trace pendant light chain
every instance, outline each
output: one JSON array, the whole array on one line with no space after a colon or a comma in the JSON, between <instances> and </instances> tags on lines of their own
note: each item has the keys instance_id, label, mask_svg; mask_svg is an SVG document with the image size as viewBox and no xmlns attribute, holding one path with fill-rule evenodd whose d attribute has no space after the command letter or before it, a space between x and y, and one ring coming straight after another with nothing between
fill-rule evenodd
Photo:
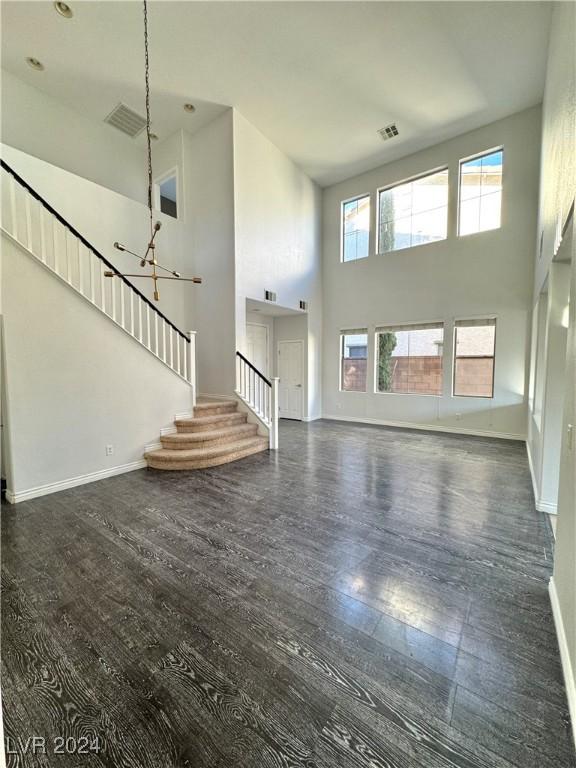
<instances>
[{"instance_id":1,"label":"pendant light chain","mask_svg":"<svg viewBox=\"0 0 576 768\"><path fill-rule=\"evenodd\" d=\"M155 252L156 245L155 240L157 234L161 228L161 221L153 222L153 179L151 141L151 133L149 71L148 24L147 0L143 0L144 26L145 78L146 122L148 173L148 205L150 221L150 238L145 253L141 256L127 248L119 242L114 242L114 247L119 251L128 253L140 260L140 267L151 266L151 274L146 275L132 274L123 274L115 269L105 271L104 276L112 278L120 278L131 286L130 282L125 278L135 278L141 277L153 280L153 295L155 301L159 301L160 296L158 286L158 280L179 280L198 284L202 282L201 277L182 278L179 272L157 263ZM169 275L159 275L158 271L165 272Z\"/></svg>"},{"instance_id":2,"label":"pendant light chain","mask_svg":"<svg viewBox=\"0 0 576 768\"><path fill-rule=\"evenodd\" d=\"M145 83L146 105L146 125L147 143L148 165L148 205L150 217L150 231L152 236L154 231L153 224L153 207L152 203L153 191L153 178L152 163L151 140L150 100L149 75L148 27L147 0L143 0L144 20L144 38L145 60Z\"/></svg>"}]
</instances>

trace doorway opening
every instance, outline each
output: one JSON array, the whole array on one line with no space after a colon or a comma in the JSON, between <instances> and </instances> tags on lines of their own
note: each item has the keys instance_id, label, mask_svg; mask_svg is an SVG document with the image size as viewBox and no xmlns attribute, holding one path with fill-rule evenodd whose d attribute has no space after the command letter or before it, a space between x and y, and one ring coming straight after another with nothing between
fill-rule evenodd
<instances>
[{"instance_id":1,"label":"doorway opening","mask_svg":"<svg viewBox=\"0 0 576 768\"><path fill-rule=\"evenodd\" d=\"M246 299L246 331L244 347L244 353L250 362L267 378L279 377L278 394L279 417L283 419L300 420L307 420L308 414L308 311L275 305L253 299Z\"/></svg>"}]
</instances>

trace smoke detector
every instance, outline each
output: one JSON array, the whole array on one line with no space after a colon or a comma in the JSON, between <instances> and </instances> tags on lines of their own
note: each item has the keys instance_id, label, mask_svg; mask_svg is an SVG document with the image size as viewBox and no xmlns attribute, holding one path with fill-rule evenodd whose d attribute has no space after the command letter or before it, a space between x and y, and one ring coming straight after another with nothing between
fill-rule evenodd
<instances>
[{"instance_id":1,"label":"smoke detector","mask_svg":"<svg viewBox=\"0 0 576 768\"><path fill-rule=\"evenodd\" d=\"M378 130L378 133L383 141L389 140L399 135L399 132L396 124L393 123Z\"/></svg>"},{"instance_id":2,"label":"smoke detector","mask_svg":"<svg viewBox=\"0 0 576 768\"><path fill-rule=\"evenodd\" d=\"M121 131L125 134L133 138L139 135L146 125L146 119L132 110L124 104L120 103L105 119L104 121Z\"/></svg>"}]
</instances>

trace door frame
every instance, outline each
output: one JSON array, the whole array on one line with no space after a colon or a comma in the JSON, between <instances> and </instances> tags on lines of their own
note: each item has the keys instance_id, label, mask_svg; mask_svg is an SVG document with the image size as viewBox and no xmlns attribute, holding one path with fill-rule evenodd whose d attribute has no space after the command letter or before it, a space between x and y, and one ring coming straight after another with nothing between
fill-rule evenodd
<instances>
[{"instance_id":1,"label":"door frame","mask_svg":"<svg viewBox=\"0 0 576 768\"><path fill-rule=\"evenodd\" d=\"M280 365L279 361L280 355L280 345L284 343L298 343L300 347L301 368L303 381L302 382L301 414L299 419L290 419L293 420L297 420L304 421L305 415L304 398L307 392L306 381L307 372L306 367L306 362L304 352L304 339L282 339L277 341L277 352L276 356L277 366L277 373L279 376L280 370Z\"/></svg>"},{"instance_id":2,"label":"door frame","mask_svg":"<svg viewBox=\"0 0 576 768\"><path fill-rule=\"evenodd\" d=\"M250 326L263 327L266 331L266 370L261 372L266 376L270 378L270 333L269 326L265 323L259 323L246 320L246 329ZM248 334L246 332L246 347L247 345L247 338Z\"/></svg>"}]
</instances>

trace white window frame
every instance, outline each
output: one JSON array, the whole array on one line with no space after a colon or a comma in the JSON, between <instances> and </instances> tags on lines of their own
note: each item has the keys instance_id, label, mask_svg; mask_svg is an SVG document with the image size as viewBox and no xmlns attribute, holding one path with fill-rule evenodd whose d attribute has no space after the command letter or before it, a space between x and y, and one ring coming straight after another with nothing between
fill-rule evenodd
<instances>
[{"instance_id":1,"label":"white window frame","mask_svg":"<svg viewBox=\"0 0 576 768\"><path fill-rule=\"evenodd\" d=\"M374 376L373 383L374 394L387 396L440 398L444 396L445 373L446 373L444 365L445 355L445 349L446 329L447 321L443 319L435 320L405 321L379 323L374 326L374 359L373 372ZM400 326L413 326L415 330L422 330L425 325L437 325L442 326L443 335L442 368L442 390L439 394L425 393L384 392L379 390L378 385L378 334L384 329L388 329Z\"/></svg>"},{"instance_id":2,"label":"white window frame","mask_svg":"<svg viewBox=\"0 0 576 768\"><path fill-rule=\"evenodd\" d=\"M339 330L339 350L338 354L339 378L339 392L350 394L368 394L368 384L369 380L368 373L368 363L369 357L368 353L369 347L370 330L367 326L363 328L359 327L358 328L344 329ZM367 355L366 359L367 363L365 390L347 390L343 388L343 360L345 359L343 356L343 351L344 347L343 340L346 335L359 335L365 333L367 338Z\"/></svg>"},{"instance_id":3,"label":"white window frame","mask_svg":"<svg viewBox=\"0 0 576 768\"><path fill-rule=\"evenodd\" d=\"M451 398L458 398L488 400L493 400L495 396L496 374L496 361L497 339L499 323L498 316L492 313L487 313L479 315L470 315L453 318L453 333L451 355L452 364L451 387ZM463 395L455 393L456 367L456 357L457 323L463 323L469 321L485 321L488 320L493 320L495 329L494 336L493 362L492 381L492 396L474 395Z\"/></svg>"},{"instance_id":4,"label":"white window frame","mask_svg":"<svg viewBox=\"0 0 576 768\"><path fill-rule=\"evenodd\" d=\"M384 256L413 248L434 244L448 239L449 231L450 185L451 173L448 163L427 171L415 175L382 187L378 187L376 191L376 254L379 256ZM432 241L427 243L422 243L388 251L381 251L380 246L380 194L399 186L412 183L426 177L431 176L444 171L448 171L448 178L447 185L448 191L446 207L447 224L446 229L446 237L441 240Z\"/></svg>"},{"instance_id":5,"label":"white window frame","mask_svg":"<svg viewBox=\"0 0 576 768\"><path fill-rule=\"evenodd\" d=\"M340 206L340 263L345 264L355 263L361 261L370 256L370 239L371 234L370 229L371 216L370 209L372 205L372 197L370 193L365 193L363 194L356 195L341 201ZM369 219L368 242L368 251L365 257L347 260L344 259L344 205L363 199L368 197L369 205Z\"/></svg>"},{"instance_id":6,"label":"white window frame","mask_svg":"<svg viewBox=\"0 0 576 768\"><path fill-rule=\"evenodd\" d=\"M457 197L457 211L456 234L457 238L472 237L478 235L482 235L488 232L494 232L502 228L502 214L504 199L504 146L502 145L459 159L458 170ZM502 167L500 213L500 221L499 226L491 229L472 232L465 234L460 234L461 197L461 193L462 165L472 160L479 159L497 152L502 152Z\"/></svg>"}]
</instances>

